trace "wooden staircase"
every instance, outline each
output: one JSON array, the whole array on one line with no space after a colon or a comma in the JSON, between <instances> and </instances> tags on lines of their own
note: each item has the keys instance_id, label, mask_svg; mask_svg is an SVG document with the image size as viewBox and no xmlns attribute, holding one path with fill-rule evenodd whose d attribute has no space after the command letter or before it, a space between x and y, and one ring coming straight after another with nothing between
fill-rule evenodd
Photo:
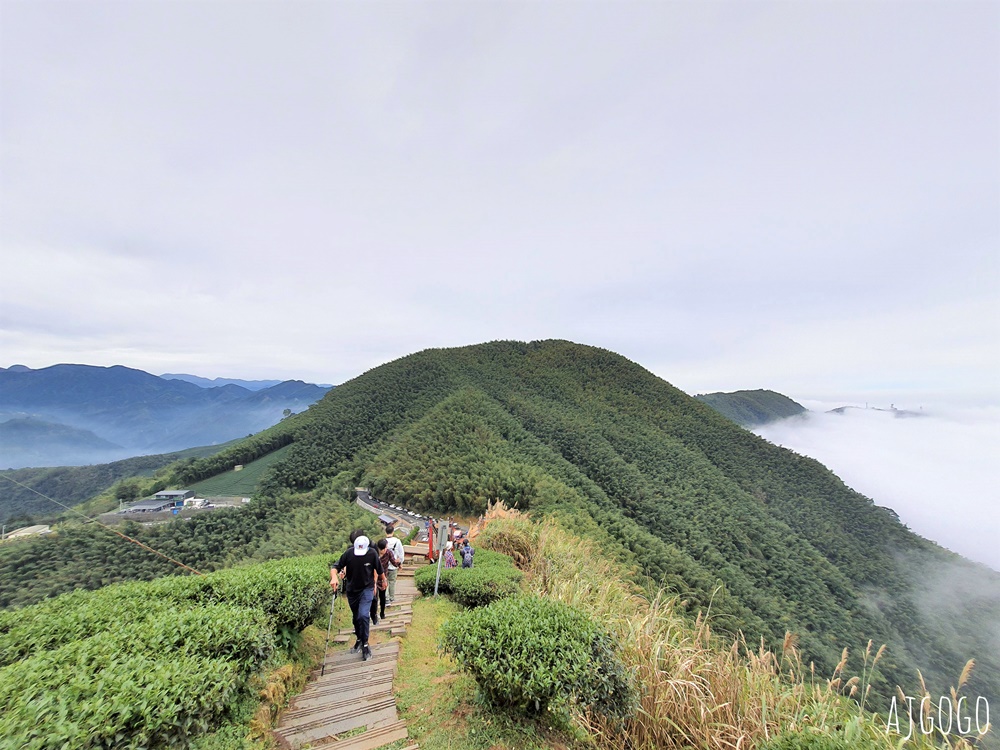
<instances>
[{"instance_id":1,"label":"wooden staircase","mask_svg":"<svg viewBox=\"0 0 1000 750\"><path fill-rule=\"evenodd\" d=\"M304 691L292 700L273 732L280 746L287 750L372 750L407 738L407 727L398 717L392 683L397 667L400 643L398 637L404 636L412 617L412 601L418 594L413 582L413 565L404 565L397 578L395 603L386 607L386 617L371 629L370 643L374 657L365 663L359 653L351 653L345 648L331 649L323 669L314 670ZM342 645L354 641L354 630L343 629L330 640ZM419 747L412 743L405 750L415 750ZM347 606L345 597L336 607Z\"/></svg>"}]
</instances>

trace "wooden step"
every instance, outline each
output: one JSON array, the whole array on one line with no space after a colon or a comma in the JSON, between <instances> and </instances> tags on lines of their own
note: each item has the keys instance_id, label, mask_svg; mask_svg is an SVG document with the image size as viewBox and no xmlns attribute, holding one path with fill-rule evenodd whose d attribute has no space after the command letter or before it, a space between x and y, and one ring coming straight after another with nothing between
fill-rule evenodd
<instances>
[{"instance_id":1,"label":"wooden step","mask_svg":"<svg viewBox=\"0 0 1000 750\"><path fill-rule=\"evenodd\" d=\"M404 627L411 624L412 618L406 617L399 619L392 619L380 620L378 625L370 625L369 630L370 634L394 629L401 626ZM356 637L354 630L345 628L340 631L335 638L331 639L336 643L344 643L349 641L353 642Z\"/></svg>"},{"instance_id":2,"label":"wooden step","mask_svg":"<svg viewBox=\"0 0 1000 750\"><path fill-rule=\"evenodd\" d=\"M404 627L410 625L412 622L412 618L408 617L401 618L388 618L384 620L380 620L378 625L371 626L370 630L373 632L379 632L393 629L400 626Z\"/></svg>"},{"instance_id":3,"label":"wooden step","mask_svg":"<svg viewBox=\"0 0 1000 750\"><path fill-rule=\"evenodd\" d=\"M367 662L361 661L359 656L359 662L339 666L333 670L328 669L324 675L316 678L312 684L320 685L332 683L337 684L345 684L355 681L362 681L382 672L395 674L398 662L395 658L378 662L373 659Z\"/></svg>"},{"instance_id":4,"label":"wooden step","mask_svg":"<svg viewBox=\"0 0 1000 750\"><path fill-rule=\"evenodd\" d=\"M374 675L359 685L337 684L328 684L321 686L312 685L304 692L295 697L290 704L289 710L297 710L303 708L310 708L323 705L331 701L350 700L357 698L366 698L391 694L392 686L392 673Z\"/></svg>"},{"instance_id":5,"label":"wooden step","mask_svg":"<svg viewBox=\"0 0 1000 750\"><path fill-rule=\"evenodd\" d=\"M359 653L351 653L349 649L342 649L328 655L325 661L326 671L330 670L332 666L359 661L361 657ZM386 641L388 642L377 644L372 646L373 661L386 657L395 659L399 651L399 641ZM313 670L318 676L323 667Z\"/></svg>"},{"instance_id":6,"label":"wooden step","mask_svg":"<svg viewBox=\"0 0 1000 750\"><path fill-rule=\"evenodd\" d=\"M392 652L375 655L373 651L373 657L367 661L361 658L361 654L349 654L355 658L348 661L338 661L333 663L327 662L326 669L321 668L309 674L309 679L313 682L324 680L328 677L333 676L342 678L355 672L357 667L364 665L373 668L382 668L386 665L394 665L398 656L396 652Z\"/></svg>"},{"instance_id":7,"label":"wooden step","mask_svg":"<svg viewBox=\"0 0 1000 750\"><path fill-rule=\"evenodd\" d=\"M284 724L274 733L293 746L333 738L343 732L361 727L383 727L398 721L394 699L390 697L379 702L374 702L363 705L358 704L352 708L336 712L317 709L312 715L294 720L286 725Z\"/></svg>"},{"instance_id":8,"label":"wooden step","mask_svg":"<svg viewBox=\"0 0 1000 750\"><path fill-rule=\"evenodd\" d=\"M380 705L391 698L391 684L382 683L367 683L361 688L349 691L339 691L328 694L325 701L316 705L296 704L294 708L290 707L281 713L281 721L284 726L294 726L297 722L317 717L328 713L335 718L350 709L372 705Z\"/></svg>"},{"instance_id":9,"label":"wooden step","mask_svg":"<svg viewBox=\"0 0 1000 750\"><path fill-rule=\"evenodd\" d=\"M403 739L408 737L406 726L401 720L380 728L368 730L362 734L343 739L330 742L312 743L312 750L373 750ZM405 750L416 750L417 745L411 745Z\"/></svg>"},{"instance_id":10,"label":"wooden step","mask_svg":"<svg viewBox=\"0 0 1000 750\"><path fill-rule=\"evenodd\" d=\"M401 646L395 637L404 635L413 618L413 601L420 596L411 578L417 566L409 565L400 570L394 602L386 606L386 617L381 618L379 624L370 626L373 658L366 662L359 653L351 653L347 648L335 648L325 655L323 667L312 670L306 689L292 699L272 735L285 750L307 747L316 750L375 750L391 744L406 744L408 735L405 723L399 720L392 688ZM332 639L335 643L354 643L354 629L337 630ZM410 740L408 750L420 750Z\"/></svg>"}]
</instances>

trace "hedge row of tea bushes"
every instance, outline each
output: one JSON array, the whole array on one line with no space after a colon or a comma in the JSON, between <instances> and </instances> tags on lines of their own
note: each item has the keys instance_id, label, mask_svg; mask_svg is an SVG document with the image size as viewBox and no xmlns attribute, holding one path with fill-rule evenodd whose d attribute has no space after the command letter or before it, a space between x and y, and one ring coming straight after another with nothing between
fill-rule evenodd
<instances>
[{"instance_id":1,"label":"hedge row of tea bushes","mask_svg":"<svg viewBox=\"0 0 1000 750\"><path fill-rule=\"evenodd\" d=\"M440 647L453 656L476 681L483 695L495 706L529 714L552 710L569 715L580 708L596 711L611 719L622 720L637 708L636 697L610 635L586 613L557 601L522 595L520 585L525 574L515 566L512 556L480 546L476 551L474 568L442 568L437 590L469 609L443 624ZM508 548L514 523L488 525L484 533L487 542ZM430 564L415 571L415 584L424 595L433 594L438 568ZM533 526L525 520L523 527ZM532 542L521 538L529 547Z\"/></svg>"},{"instance_id":2,"label":"hedge row of tea bushes","mask_svg":"<svg viewBox=\"0 0 1000 750\"><path fill-rule=\"evenodd\" d=\"M486 606L464 612L443 623L440 646L472 674L482 692L494 705L529 713L578 707L596 711L621 721L634 712L637 706L636 695L610 636L586 614L558 601L531 596L517 596L496 601Z\"/></svg>"},{"instance_id":3,"label":"hedge row of tea bushes","mask_svg":"<svg viewBox=\"0 0 1000 750\"><path fill-rule=\"evenodd\" d=\"M327 556L276 561L199 576L164 578L151 582L110 586L95 592L76 592L15 611L0 612L0 706L0 745L1 749L41 750L45 748L155 748L180 746L219 723L247 689L249 678L263 667L281 638L308 625L329 595Z\"/></svg>"},{"instance_id":4,"label":"hedge row of tea bushes","mask_svg":"<svg viewBox=\"0 0 1000 750\"><path fill-rule=\"evenodd\" d=\"M475 555L475 566L469 569L458 567L449 569L442 566L438 590L440 594L450 595L452 599L466 607L479 607L504 598L517 594L523 574L514 565L510 558L505 555L485 549L477 549ZM415 584L422 594L429 595L434 593L438 565L427 565L417 569L414 578Z\"/></svg>"}]
</instances>

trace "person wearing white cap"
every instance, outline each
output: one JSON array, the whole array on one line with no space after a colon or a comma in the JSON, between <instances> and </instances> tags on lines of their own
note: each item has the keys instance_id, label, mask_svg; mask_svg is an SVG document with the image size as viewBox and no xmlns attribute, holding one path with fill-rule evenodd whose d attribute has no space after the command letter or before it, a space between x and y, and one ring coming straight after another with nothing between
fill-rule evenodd
<instances>
[{"instance_id":1,"label":"person wearing white cap","mask_svg":"<svg viewBox=\"0 0 1000 750\"><path fill-rule=\"evenodd\" d=\"M377 553L371 548L369 539L361 531L353 533L353 548L348 548L331 569L331 587L337 592L340 578L345 581L345 590L353 616L356 640L351 650L354 654L360 650L365 661L373 657L368 643L370 631L370 611L375 589L376 579L384 579L385 574Z\"/></svg>"}]
</instances>

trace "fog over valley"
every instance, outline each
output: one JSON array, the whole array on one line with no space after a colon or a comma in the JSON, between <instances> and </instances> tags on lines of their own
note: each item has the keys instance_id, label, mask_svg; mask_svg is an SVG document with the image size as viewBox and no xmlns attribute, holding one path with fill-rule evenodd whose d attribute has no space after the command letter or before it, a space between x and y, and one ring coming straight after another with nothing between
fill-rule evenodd
<instances>
[{"instance_id":1,"label":"fog over valley","mask_svg":"<svg viewBox=\"0 0 1000 750\"><path fill-rule=\"evenodd\" d=\"M919 534L969 558L1000 571L1000 516L996 464L1000 451L1000 407L965 408L927 407L895 405L899 411L893 414L888 404L866 409L864 404L837 412L829 411L846 404L796 399L810 410L807 414L758 427L754 432L774 443L819 460L854 489L873 499L876 504L892 508L906 525Z\"/></svg>"}]
</instances>

